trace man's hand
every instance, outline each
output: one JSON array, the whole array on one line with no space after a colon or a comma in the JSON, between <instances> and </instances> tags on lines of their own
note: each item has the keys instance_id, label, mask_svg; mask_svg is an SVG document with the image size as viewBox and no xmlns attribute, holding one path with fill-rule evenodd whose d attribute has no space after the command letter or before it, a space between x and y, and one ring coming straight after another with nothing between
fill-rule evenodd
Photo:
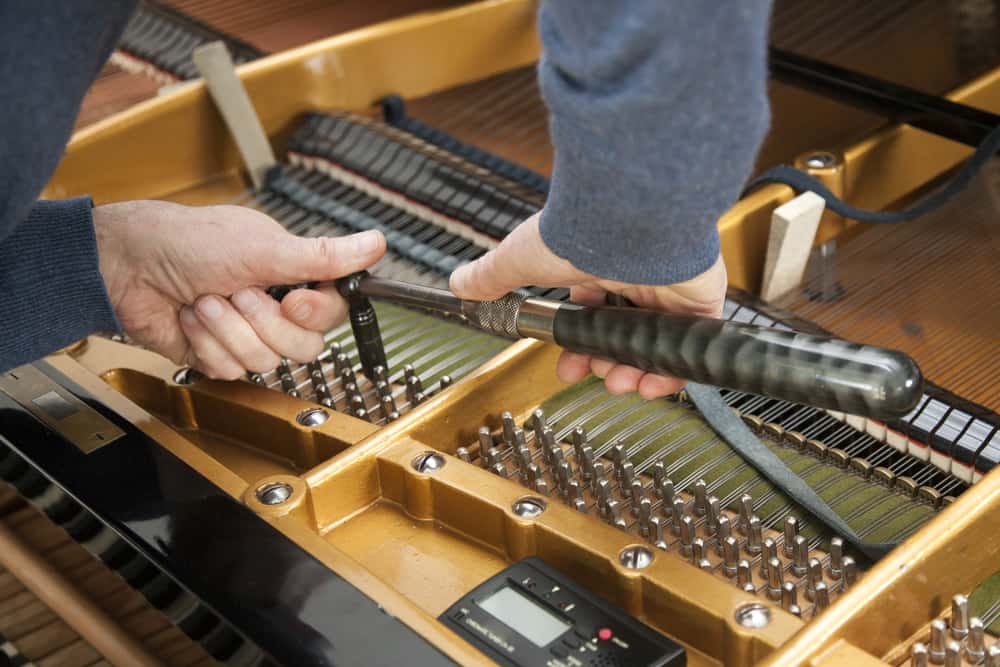
<instances>
[{"instance_id":1,"label":"man's hand","mask_svg":"<svg viewBox=\"0 0 1000 667\"><path fill-rule=\"evenodd\" d=\"M579 270L550 251L543 241L539 231L539 216L535 215L520 225L494 250L472 263L455 271L451 276L450 287L459 297L478 300L495 299L515 288L532 285L547 287L569 287L573 302L594 305L604 304L607 293L624 295L639 306L659 310L715 317L721 316L727 281L726 269L721 256L709 270L686 282L667 286L635 285L602 279ZM579 381L591 372L603 379L608 390L617 394L637 391L645 398L650 399L676 392L685 384L679 379L647 373L632 367L585 355L563 351L557 366L557 372L561 380L570 383Z\"/></svg>"},{"instance_id":2,"label":"man's hand","mask_svg":"<svg viewBox=\"0 0 1000 667\"><path fill-rule=\"evenodd\" d=\"M190 207L158 201L134 201L96 207L93 212L101 269L113 307L124 329L133 339L180 364L189 364L213 378L236 379L247 371L265 372L276 367L283 356L302 363L314 359L323 349L322 334L344 318L347 306L334 289L291 291L279 304L262 290L268 286L332 280L369 267L385 253L385 238L377 231L336 238L301 238L290 234L271 218L252 209L234 206Z\"/></svg>"}]
</instances>

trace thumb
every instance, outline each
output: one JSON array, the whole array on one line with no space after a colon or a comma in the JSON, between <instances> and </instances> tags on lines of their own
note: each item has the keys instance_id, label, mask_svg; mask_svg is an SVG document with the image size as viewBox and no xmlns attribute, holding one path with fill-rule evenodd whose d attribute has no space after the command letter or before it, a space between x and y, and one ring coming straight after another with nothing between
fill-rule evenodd
<instances>
[{"instance_id":1,"label":"thumb","mask_svg":"<svg viewBox=\"0 0 1000 667\"><path fill-rule=\"evenodd\" d=\"M538 226L538 214L521 224L495 248L478 259L454 271L450 278L450 288L458 297L473 300L486 300L498 298L516 288L528 286L558 287L572 285L586 276L568 262L558 257L548 249L541 237Z\"/></svg>"},{"instance_id":2,"label":"thumb","mask_svg":"<svg viewBox=\"0 0 1000 667\"><path fill-rule=\"evenodd\" d=\"M367 268L380 259L387 249L384 236L378 231L371 230L341 237L300 237L286 233L258 251L265 254L258 263L251 258L246 258L254 273L253 284L265 285L284 284L333 280Z\"/></svg>"}]
</instances>

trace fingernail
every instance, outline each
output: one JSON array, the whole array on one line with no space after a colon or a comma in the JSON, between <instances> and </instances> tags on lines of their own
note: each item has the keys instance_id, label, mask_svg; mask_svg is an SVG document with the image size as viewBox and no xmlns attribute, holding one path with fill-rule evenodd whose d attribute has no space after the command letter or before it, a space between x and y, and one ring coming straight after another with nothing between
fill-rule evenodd
<instances>
[{"instance_id":1,"label":"fingernail","mask_svg":"<svg viewBox=\"0 0 1000 667\"><path fill-rule=\"evenodd\" d=\"M189 325L197 323L197 318L193 311L190 307L185 306L181 308L180 312L179 317L181 321Z\"/></svg>"},{"instance_id":2,"label":"fingernail","mask_svg":"<svg viewBox=\"0 0 1000 667\"><path fill-rule=\"evenodd\" d=\"M292 313L293 318L300 321L307 319L312 314L312 306L306 302L304 302L293 308Z\"/></svg>"},{"instance_id":3,"label":"fingernail","mask_svg":"<svg viewBox=\"0 0 1000 667\"><path fill-rule=\"evenodd\" d=\"M216 319L222 316L223 310L222 306L217 297L208 297L199 300L196 305L199 313L209 319Z\"/></svg>"},{"instance_id":4,"label":"fingernail","mask_svg":"<svg viewBox=\"0 0 1000 667\"><path fill-rule=\"evenodd\" d=\"M354 248L355 254L369 254L375 251L380 242L379 232L373 231L368 231L357 234L353 237Z\"/></svg>"},{"instance_id":5,"label":"fingernail","mask_svg":"<svg viewBox=\"0 0 1000 667\"><path fill-rule=\"evenodd\" d=\"M233 294L231 300L236 307L242 312L248 314L256 310L260 303L260 299L255 291L249 288L240 290Z\"/></svg>"}]
</instances>

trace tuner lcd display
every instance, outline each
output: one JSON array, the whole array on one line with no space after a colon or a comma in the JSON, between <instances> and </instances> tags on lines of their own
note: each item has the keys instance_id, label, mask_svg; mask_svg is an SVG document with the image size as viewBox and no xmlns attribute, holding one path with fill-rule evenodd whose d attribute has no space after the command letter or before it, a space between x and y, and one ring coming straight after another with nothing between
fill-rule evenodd
<instances>
[{"instance_id":1,"label":"tuner lcd display","mask_svg":"<svg viewBox=\"0 0 1000 667\"><path fill-rule=\"evenodd\" d=\"M536 604L510 587L504 587L477 603L477 605L539 647L545 646L569 629L571 625Z\"/></svg>"}]
</instances>

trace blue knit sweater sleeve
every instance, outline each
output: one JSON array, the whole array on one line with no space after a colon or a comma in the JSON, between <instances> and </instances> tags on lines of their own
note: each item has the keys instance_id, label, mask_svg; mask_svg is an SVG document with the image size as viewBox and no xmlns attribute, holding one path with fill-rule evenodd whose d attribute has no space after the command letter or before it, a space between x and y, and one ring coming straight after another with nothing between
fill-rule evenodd
<instances>
[{"instance_id":1,"label":"blue knit sweater sleeve","mask_svg":"<svg viewBox=\"0 0 1000 667\"><path fill-rule=\"evenodd\" d=\"M0 154L4 158L0 170L0 371L24 363L70 343L96 330L116 328L117 324L98 267L98 259L89 198L38 202L37 197L59 162L85 92L114 47L135 5L134 0L10 0L0 3Z\"/></svg>"},{"instance_id":2,"label":"blue knit sweater sleeve","mask_svg":"<svg viewBox=\"0 0 1000 667\"><path fill-rule=\"evenodd\" d=\"M668 284L689 279L709 268L720 252L716 220L738 197L770 122L766 86L766 36L771 0L708 2L697 0L544 0L539 13L539 27L545 51L538 70L542 92L550 110L550 128L556 155L549 198L542 215L541 234L549 248L581 269L608 279L645 284Z\"/></svg>"}]
</instances>

